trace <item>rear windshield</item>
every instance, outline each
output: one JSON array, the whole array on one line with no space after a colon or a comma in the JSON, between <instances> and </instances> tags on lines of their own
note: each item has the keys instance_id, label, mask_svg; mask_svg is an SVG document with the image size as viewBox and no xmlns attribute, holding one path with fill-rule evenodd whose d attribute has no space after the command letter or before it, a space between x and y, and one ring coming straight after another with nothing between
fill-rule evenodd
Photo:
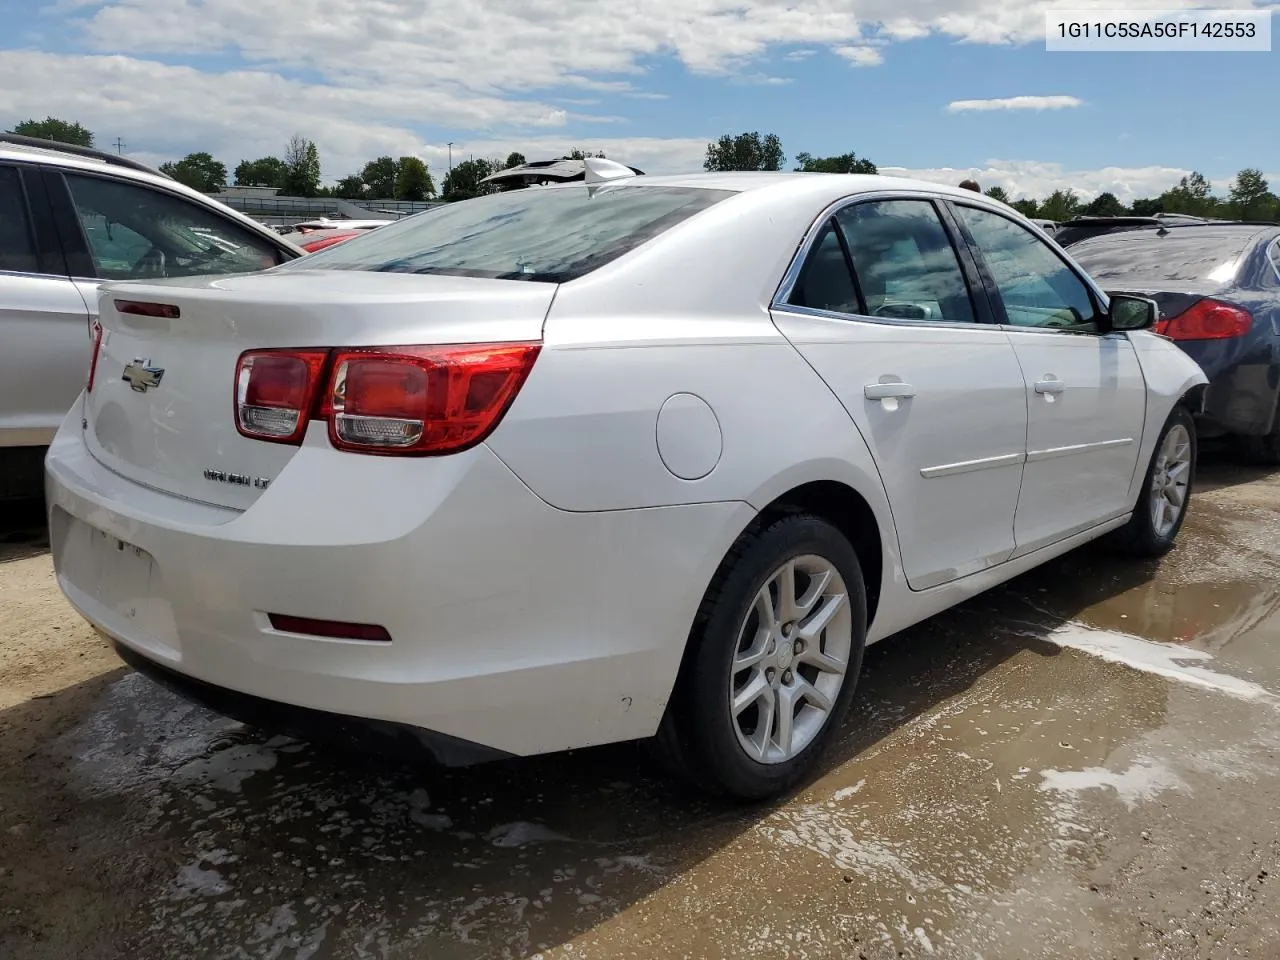
<instances>
[{"instance_id":1,"label":"rear windshield","mask_svg":"<svg viewBox=\"0 0 1280 960\"><path fill-rule=\"evenodd\" d=\"M1243 232L1206 234L1195 228L1172 228L1188 231L1184 234L1174 233L1163 237L1147 233L1136 236L1130 231L1084 241L1071 247L1070 254L1094 279L1104 286L1110 281L1153 281L1228 283L1234 279L1240 258L1250 243L1251 235Z\"/></svg>"},{"instance_id":2,"label":"rear windshield","mask_svg":"<svg viewBox=\"0 0 1280 960\"><path fill-rule=\"evenodd\" d=\"M589 273L693 215L730 196L734 191L676 187L573 184L569 186L528 188L458 202L429 210L296 261L296 268L352 270L481 277L561 283Z\"/></svg>"}]
</instances>

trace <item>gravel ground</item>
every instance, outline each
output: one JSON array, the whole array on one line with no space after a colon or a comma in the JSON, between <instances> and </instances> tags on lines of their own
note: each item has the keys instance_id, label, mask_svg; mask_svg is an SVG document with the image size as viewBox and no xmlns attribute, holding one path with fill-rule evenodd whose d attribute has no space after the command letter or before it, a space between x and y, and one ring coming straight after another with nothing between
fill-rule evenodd
<instances>
[{"instance_id":1,"label":"gravel ground","mask_svg":"<svg viewBox=\"0 0 1280 960\"><path fill-rule=\"evenodd\" d=\"M8 510L0 521L0 956L6 960L412 958L636 957L1258 958L1280 957L1280 476L1210 462L1178 549L1159 564L1133 564L1088 547L871 649L857 705L819 780L779 803L749 809L716 807L663 778L632 745L440 773L400 758L355 756L254 731L186 704L123 667L58 594L38 513Z\"/></svg>"}]
</instances>

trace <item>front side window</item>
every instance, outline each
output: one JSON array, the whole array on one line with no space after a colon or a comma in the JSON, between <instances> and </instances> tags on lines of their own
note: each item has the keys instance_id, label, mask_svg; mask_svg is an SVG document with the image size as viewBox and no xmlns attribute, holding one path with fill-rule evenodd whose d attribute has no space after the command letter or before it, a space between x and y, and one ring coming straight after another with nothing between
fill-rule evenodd
<instances>
[{"instance_id":1,"label":"front side window","mask_svg":"<svg viewBox=\"0 0 1280 960\"><path fill-rule=\"evenodd\" d=\"M119 181L72 174L65 174L99 276L105 279L130 280L253 272L278 264L280 252L267 241L214 213L164 191Z\"/></svg>"},{"instance_id":2,"label":"front side window","mask_svg":"<svg viewBox=\"0 0 1280 960\"><path fill-rule=\"evenodd\" d=\"M0 166L0 271L25 272L38 272L38 261L25 196L19 172L15 167Z\"/></svg>"},{"instance_id":3,"label":"front side window","mask_svg":"<svg viewBox=\"0 0 1280 960\"><path fill-rule=\"evenodd\" d=\"M976 320L969 289L955 250L933 204L926 200L886 200L857 203L843 209L835 216L848 245L857 280L870 315L901 320L972 323Z\"/></svg>"},{"instance_id":4,"label":"front side window","mask_svg":"<svg viewBox=\"0 0 1280 960\"><path fill-rule=\"evenodd\" d=\"M329 269L445 275L561 283L584 275L619 257L697 213L733 195L733 191L678 187L609 184L594 186L576 184L559 187L534 187L466 200L420 213L311 255L296 264L298 269Z\"/></svg>"},{"instance_id":5,"label":"front side window","mask_svg":"<svg viewBox=\"0 0 1280 960\"><path fill-rule=\"evenodd\" d=\"M1097 332L1094 300L1084 283L1048 245L1025 227L1004 216L967 206L956 205L957 212L970 231L983 257L1003 303L1008 323L1015 326L1070 329L1085 332Z\"/></svg>"}]
</instances>

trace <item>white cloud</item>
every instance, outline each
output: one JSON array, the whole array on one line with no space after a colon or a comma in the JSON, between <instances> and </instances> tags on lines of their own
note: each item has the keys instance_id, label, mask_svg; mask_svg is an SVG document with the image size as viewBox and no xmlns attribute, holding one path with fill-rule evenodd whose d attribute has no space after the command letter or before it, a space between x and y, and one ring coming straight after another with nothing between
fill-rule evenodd
<instances>
[{"instance_id":1,"label":"white cloud","mask_svg":"<svg viewBox=\"0 0 1280 960\"><path fill-rule=\"evenodd\" d=\"M872 46L857 46L841 45L834 48L835 53L849 62L852 66L861 67L878 66L884 62L884 57L880 50Z\"/></svg>"},{"instance_id":2,"label":"white cloud","mask_svg":"<svg viewBox=\"0 0 1280 960\"><path fill-rule=\"evenodd\" d=\"M1051 110L1080 107L1084 102L1077 97L1064 95L1054 96L1019 96L1004 98L957 100L949 103L947 108L949 112Z\"/></svg>"},{"instance_id":3,"label":"white cloud","mask_svg":"<svg viewBox=\"0 0 1280 960\"><path fill-rule=\"evenodd\" d=\"M1154 197L1175 185L1181 177L1190 173L1187 169L1160 166L1128 167L1111 166L1097 169L1071 170L1058 163L1026 160L993 160L981 167L973 168L931 168L880 167L881 173L915 178L954 185L967 178L975 179L985 189L999 184L1014 199L1029 197L1042 199L1056 189L1070 188L1083 200L1088 201L1103 192L1110 192L1126 203L1138 197ZM1221 188L1225 188L1230 175L1214 181Z\"/></svg>"}]
</instances>

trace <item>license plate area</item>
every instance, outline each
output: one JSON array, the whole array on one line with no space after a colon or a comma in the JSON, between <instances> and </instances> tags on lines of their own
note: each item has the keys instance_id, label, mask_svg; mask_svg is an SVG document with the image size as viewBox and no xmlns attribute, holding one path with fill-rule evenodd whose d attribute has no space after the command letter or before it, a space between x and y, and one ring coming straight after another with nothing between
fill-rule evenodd
<instances>
[{"instance_id":1,"label":"license plate area","mask_svg":"<svg viewBox=\"0 0 1280 960\"><path fill-rule=\"evenodd\" d=\"M67 514L59 576L90 606L85 612L102 627L126 641L171 656L177 652L177 633L171 606L153 556L145 550Z\"/></svg>"}]
</instances>

